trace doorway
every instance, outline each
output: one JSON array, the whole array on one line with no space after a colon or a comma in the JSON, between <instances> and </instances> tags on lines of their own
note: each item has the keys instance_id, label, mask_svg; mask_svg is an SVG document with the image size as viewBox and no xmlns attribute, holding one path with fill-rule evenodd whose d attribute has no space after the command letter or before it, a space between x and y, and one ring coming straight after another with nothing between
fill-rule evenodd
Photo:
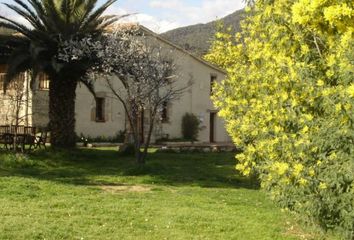
<instances>
[{"instance_id":1,"label":"doorway","mask_svg":"<svg viewBox=\"0 0 354 240\"><path fill-rule=\"evenodd\" d=\"M215 126L216 118L216 114L215 112L211 112L210 115L210 140L209 138L210 143L214 143L215 141Z\"/></svg>"}]
</instances>

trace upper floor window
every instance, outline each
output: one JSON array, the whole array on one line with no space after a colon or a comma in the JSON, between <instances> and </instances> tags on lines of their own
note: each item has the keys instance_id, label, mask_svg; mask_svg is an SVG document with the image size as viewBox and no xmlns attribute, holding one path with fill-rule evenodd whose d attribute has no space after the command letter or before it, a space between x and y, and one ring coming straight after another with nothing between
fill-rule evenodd
<instances>
[{"instance_id":1,"label":"upper floor window","mask_svg":"<svg viewBox=\"0 0 354 240\"><path fill-rule=\"evenodd\" d=\"M96 100L96 122L104 122L105 120L105 107L104 109L105 103L105 98L99 97L97 97Z\"/></svg>"},{"instance_id":2,"label":"upper floor window","mask_svg":"<svg viewBox=\"0 0 354 240\"><path fill-rule=\"evenodd\" d=\"M25 73L23 72L19 74L10 82L10 84L6 87L10 90L13 89L17 89L17 90L21 89L26 78L25 77ZM3 86L6 76L8 68L9 67L5 64L0 64L0 89L3 90Z\"/></svg>"},{"instance_id":3,"label":"upper floor window","mask_svg":"<svg viewBox=\"0 0 354 240\"><path fill-rule=\"evenodd\" d=\"M210 95L214 94L213 93L213 90L216 82L217 80L217 75L212 74L210 77Z\"/></svg>"},{"instance_id":4,"label":"upper floor window","mask_svg":"<svg viewBox=\"0 0 354 240\"><path fill-rule=\"evenodd\" d=\"M47 75L44 73L40 73L38 74L39 90L49 90L49 79L48 75Z\"/></svg>"},{"instance_id":5,"label":"upper floor window","mask_svg":"<svg viewBox=\"0 0 354 240\"><path fill-rule=\"evenodd\" d=\"M3 88L3 84L5 79L7 68L7 66L3 64L0 64L0 87L1 91Z\"/></svg>"}]
</instances>

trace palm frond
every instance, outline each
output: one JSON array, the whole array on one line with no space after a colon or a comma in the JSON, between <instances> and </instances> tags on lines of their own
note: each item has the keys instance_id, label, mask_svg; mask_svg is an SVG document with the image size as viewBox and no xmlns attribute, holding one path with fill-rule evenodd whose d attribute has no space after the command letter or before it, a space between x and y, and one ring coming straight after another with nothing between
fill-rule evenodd
<instances>
[{"instance_id":1,"label":"palm frond","mask_svg":"<svg viewBox=\"0 0 354 240\"><path fill-rule=\"evenodd\" d=\"M83 6L83 10L82 8L83 13L80 20L80 28L82 28L82 27L85 22L85 21L87 18L92 12L96 5L97 1L98 0L84 0L85 2L85 6Z\"/></svg>"},{"instance_id":2,"label":"palm frond","mask_svg":"<svg viewBox=\"0 0 354 240\"><path fill-rule=\"evenodd\" d=\"M31 56L27 50L28 48L27 46L24 46L17 48L11 55L8 61L8 66L9 66L3 85L4 91L5 93L8 87L11 83L13 81L22 73L30 69L31 69Z\"/></svg>"},{"instance_id":3,"label":"palm frond","mask_svg":"<svg viewBox=\"0 0 354 240\"><path fill-rule=\"evenodd\" d=\"M31 35L31 30L24 25L17 22L8 18L1 16L0 15L0 19L5 20L5 22L3 22L8 24L8 26L13 26L9 29L13 29L16 28L18 32L22 33L25 36L29 38L31 38L32 34ZM5 25L4 27L6 27Z\"/></svg>"},{"instance_id":4,"label":"palm frond","mask_svg":"<svg viewBox=\"0 0 354 240\"><path fill-rule=\"evenodd\" d=\"M54 1L52 0L47 0L43 3L47 18L48 23L51 27L52 33L65 33L66 31L65 27L65 23L63 22L61 13L58 9Z\"/></svg>"},{"instance_id":5,"label":"palm frond","mask_svg":"<svg viewBox=\"0 0 354 240\"><path fill-rule=\"evenodd\" d=\"M70 22L70 18L72 9L72 5L70 0L62 0L60 7L60 10L63 15L63 19L67 26Z\"/></svg>"},{"instance_id":6,"label":"palm frond","mask_svg":"<svg viewBox=\"0 0 354 240\"><path fill-rule=\"evenodd\" d=\"M4 3L4 5L26 19L32 26L38 29L39 29L43 30L43 26L39 20L37 20L39 19L32 16L32 15L25 11L21 9L16 6L10 4Z\"/></svg>"},{"instance_id":7,"label":"palm frond","mask_svg":"<svg viewBox=\"0 0 354 240\"><path fill-rule=\"evenodd\" d=\"M44 7L40 1L41 0L27 0L30 4L36 13L36 14L38 17L42 22L44 26L47 30L49 30L51 29L49 23L48 24L47 14L44 8Z\"/></svg>"},{"instance_id":8,"label":"palm frond","mask_svg":"<svg viewBox=\"0 0 354 240\"><path fill-rule=\"evenodd\" d=\"M118 16L116 15L102 16L108 7L118 0L105 0L103 4L96 8L98 0L13 0L14 4L5 3L4 5L27 20L31 27L12 20L4 16L0 16L0 26L13 30L22 35L18 36L10 36L13 43L11 46L5 45L7 49L12 51L11 57L7 61L9 68L7 77L4 83L5 90L11 81L22 72L29 69L35 77L39 72L55 73L57 65L62 63L56 61L55 57L57 53L58 43L62 39L84 36L86 34L90 34L98 37L107 27L122 18L129 15ZM85 75L91 63L77 62L78 63L63 64L64 69L71 73L75 81L79 79L81 75ZM93 83L84 79L79 80L94 94Z\"/></svg>"},{"instance_id":9,"label":"palm frond","mask_svg":"<svg viewBox=\"0 0 354 240\"><path fill-rule=\"evenodd\" d=\"M81 30L85 30L83 31L89 30L93 30L92 27L94 26L93 22L99 18L107 9L110 6L118 0L108 0L107 2L90 14L87 17L84 21L81 27Z\"/></svg>"},{"instance_id":10,"label":"palm frond","mask_svg":"<svg viewBox=\"0 0 354 240\"><path fill-rule=\"evenodd\" d=\"M0 27L2 27L8 30L12 30L16 32L21 32L21 29L14 25L13 24L1 21L0 22Z\"/></svg>"},{"instance_id":11,"label":"palm frond","mask_svg":"<svg viewBox=\"0 0 354 240\"><path fill-rule=\"evenodd\" d=\"M35 26L39 27L40 27L40 26L44 28L43 22L42 21L39 16L38 11L37 13L33 11L30 7L21 0L13 0L24 9L35 21L38 25ZM42 29L40 30L44 30L46 29ZM28 2L31 3L31 1Z\"/></svg>"},{"instance_id":12,"label":"palm frond","mask_svg":"<svg viewBox=\"0 0 354 240\"><path fill-rule=\"evenodd\" d=\"M132 15L130 14L127 14L123 15L112 15L100 17L97 21L98 24L97 24L96 28L101 31L105 30L108 27L114 23L115 23L121 19Z\"/></svg>"}]
</instances>

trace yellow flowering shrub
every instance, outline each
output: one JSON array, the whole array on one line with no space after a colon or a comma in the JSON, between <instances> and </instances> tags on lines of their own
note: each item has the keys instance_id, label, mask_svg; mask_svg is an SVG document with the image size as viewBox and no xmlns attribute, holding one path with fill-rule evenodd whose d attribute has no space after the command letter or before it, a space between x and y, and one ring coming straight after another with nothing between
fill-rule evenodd
<instances>
[{"instance_id":1,"label":"yellow flowering shrub","mask_svg":"<svg viewBox=\"0 0 354 240\"><path fill-rule=\"evenodd\" d=\"M325 228L337 228L343 230L349 239L353 238L354 220L354 31L354 3L350 0L259 0L248 9L248 18L241 23L242 31L234 36L228 31L218 33L209 54L204 57L227 70L228 78L217 85L213 99L215 104L220 110L219 114L226 120L227 128L235 143L244 151L236 156L237 162L236 169L246 175L258 173L263 187L272 193L272 197L285 207L302 213L314 218Z\"/></svg>"}]
</instances>

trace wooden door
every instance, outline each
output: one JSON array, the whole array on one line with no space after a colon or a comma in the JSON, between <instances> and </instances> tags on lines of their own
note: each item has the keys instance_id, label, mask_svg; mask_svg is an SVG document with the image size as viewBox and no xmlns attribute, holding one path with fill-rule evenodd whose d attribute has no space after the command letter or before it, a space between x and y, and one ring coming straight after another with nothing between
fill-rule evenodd
<instances>
[{"instance_id":1,"label":"wooden door","mask_svg":"<svg viewBox=\"0 0 354 240\"><path fill-rule=\"evenodd\" d=\"M215 141L215 125L216 117L216 113L212 112L210 114L210 141L209 139L210 143L216 142Z\"/></svg>"}]
</instances>

